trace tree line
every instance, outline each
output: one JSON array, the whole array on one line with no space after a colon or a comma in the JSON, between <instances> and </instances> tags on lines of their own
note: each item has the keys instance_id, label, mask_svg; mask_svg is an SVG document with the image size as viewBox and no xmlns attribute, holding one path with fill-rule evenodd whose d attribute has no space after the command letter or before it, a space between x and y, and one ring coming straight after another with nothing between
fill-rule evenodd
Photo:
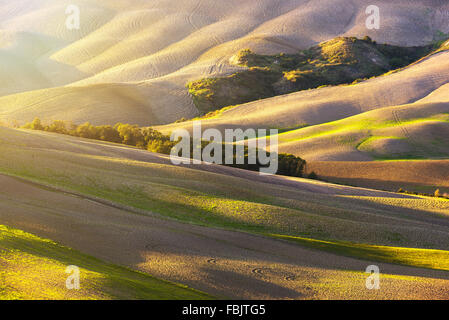
<instances>
[{"instance_id":1,"label":"tree line","mask_svg":"<svg viewBox=\"0 0 449 320\"><path fill-rule=\"evenodd\" d=\"M35 118L32 122L27 123L21 127L27 129L51 132L85 138L123 144L133 146L153 152L165 154L170 154L172 149L179 141L171 141L170 136L163 134L155 129L128 124L118 123L113 126L109 125L105 125L95 126L88 122L78 125L60 120L56 120L48 124L44 125L39 118ZM282 175L298 177L303 177L305 173L306 161L299 157L289 154L278 154L278 169L277 174ZM245 145L244 158L244 164L236 164L236 160L230 166L253 171L259 171L262 165L258 164L250 164L248 160L249 150ZM203 149L212 142L202 140L201 147ZM312 173L308 177L316 179L316 174ZM234 161L236 156L236 151L234 147ZM193 155L193 142L191 147ZM223 143L222 147L224 151L225 146ZM256 152L265 152L258 150Z\"/></svg>"}]
</instances>

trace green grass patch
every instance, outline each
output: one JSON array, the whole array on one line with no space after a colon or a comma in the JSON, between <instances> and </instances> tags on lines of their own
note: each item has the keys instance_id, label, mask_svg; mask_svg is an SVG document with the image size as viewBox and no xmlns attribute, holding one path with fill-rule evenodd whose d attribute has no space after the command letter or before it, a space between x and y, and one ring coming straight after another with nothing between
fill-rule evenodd
<instances>
[{"instance_id":1,"label":"green grass patch","mask_svg":"<svg viewBox=\"0 0 449 320\"><path fill-rule=\"evenodd\" d=\"M123 267L107 263L69 248L60 245L50 240L38 237L20 230L0 225L0 299L53 299L57 300L68 299L143 299L147 300L172 299L211 299L208 295L186 287L158 279L146 274ZM68 265L74 265L80 268L80 290L67 290L66 285L66 280L69 275L65 273Z\"/></svg>"},{"instance_id":2,"label":"green grass patch","mask_svg":"<svg viewBox=\"0 0 449 320\"><path fill-rule=\"evenodd\" d=\"M368 136L368 137L361 139L356 146L356 150L357 149L365 147L371 143L372 142L379 140L387 139L398 140L402 140L407 139L403 137L389 136Z\"/></svg>"},{"instance_id":3,"label":"green grass patch","mask_svg":"<svg viewBox=\"0 0 449 320\"><path fill-rule=\"evenodd\" d=\"M420 247L423 233L428 230L410 230L389 224L389 219L384 221L382 216L390 217L392 205L379 206L371 200L352 200L335 196L301 192L253 182L175 166L127 159L104 154L94 155L87 149L87 154L71 149L67 151L59 150L56 143L61 143L61 148L66 147L66 141L57 139L49 140L57 149L43 149L39 146L45 143L40 136L25 132L4 130L3 138L0 142L0 172L24 178L35 182L84 195L103 199L130 207L160 214L161 216L210 227L217 227L261 234L287 234L298 237L320 239L327 241L346 241L376 243L380 245L403 246L407 245ZM441 235L435 234L435 240L430 239L425 245L425 249L432 246L440 248ZM426 210L428 203L418 203L413 208ZM33 138L31 143L17 138L14 133L26 139ZM402 213L399 209L395 216L400 215L409 218L408 213ZM390 237L396 231L401 237ZM429 209L425 214L434 215ZM369 213L379 213L379 217L375 216ZM401 209L402 203L395 204ZM16 145L22 142L22 147Z\"/></svg>"},{"instance_id":4,"label":"green grass patch","mask_svg":"<svg viewBox=\"0 0 449 320\"><path fill-rule=\"evenodd\" d=\"M275 234L270 234L269 236L279 239L291 241L310 248L321 250L340 255L368 260L423 268L449 271L449 251L441 250L413 248L399 247L381 246L348 242L332 241L327 241Z\"/></svg>"},{"instance_id":5,"label":"green grass patch","mask_svg":"<svg viewBox=\"0 0 449 320\"><path fill-rule=\"evenodd\" d=\"M345 119L329 122L324 124L320 124L291 131L283 132L278 135L283 142L288 142L299 141L318 137L329 136L335 134L345 133L353 131L358 132L365 130L367 132L371 132L372 130L385 129L416 124L422 124L428 122L434 122L449 123L449 114L437 114L431 117L407 119L402 120L399 122L391 120L360 119L360 115L356 115ZM392 137L396 139L401 137ZM309 132L313 127L313 131ZM292 134L292 138L288 137ZM303 131L305 129L308 131Z\"/></svg>"}]
</instances>

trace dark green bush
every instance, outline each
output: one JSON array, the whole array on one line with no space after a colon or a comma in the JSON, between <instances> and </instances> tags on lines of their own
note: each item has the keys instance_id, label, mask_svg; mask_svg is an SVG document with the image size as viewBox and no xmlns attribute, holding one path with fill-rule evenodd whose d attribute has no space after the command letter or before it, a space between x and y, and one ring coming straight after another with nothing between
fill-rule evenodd
<instances>
[{"instance_id":1,"label":"dark green bush","mask_svg":"<svg viewBox=\"0 0 449 320\"><path fill-rule=\"evenodd\" d=\"M170 140L170 136L165 135L158 131L151 128L142 128L136 125L118 123L113 126L107 125L99 126L95 126L87 122L81 125L77 125L58 120L54 121L49 125L43 125L40 119L37 118L21 127L28 129L52 132L90 139L106 141L134 146L154 152L170 155L172 148L178 143ZM306 161L300 158L290 154L278 154L279 168L277 174L298 177L303 177ZM247 170L258 171L264 166L258 163L254 164L249 164L249 151L248 147L244 147L244 164L236 164L236 159L237 155L236 148L234 145L233 150L233 162L230 166ZM206 141L201 141L201 151L212 142ZM225 164L225 144L221 145L223 157L222 163ZM193 141L191 141L190 150L193 156ZM256 156L260 152L265 152L260 150L256 150Z\"/></svg>"}]
</instances>

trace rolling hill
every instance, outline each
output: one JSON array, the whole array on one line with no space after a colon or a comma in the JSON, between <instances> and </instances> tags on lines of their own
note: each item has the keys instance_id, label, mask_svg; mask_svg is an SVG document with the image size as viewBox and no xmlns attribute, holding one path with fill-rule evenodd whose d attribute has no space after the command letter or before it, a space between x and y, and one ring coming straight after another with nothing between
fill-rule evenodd
<instances>
[{"instance_id":1,"label":"rolling hill","mask_svg":"<svg viewBox=\"0 0 449 320\"><path fill-rule=\"evenodd\" d=\"M285 153L300 154L311 161L324 160L383 160L408 159L449 158L449 141L447 137L449 133L449 103L417 103L409 105L381 108L337 121L290 131L279 134L279 151Z\"/></svg>"},{"instance_id":2,"label":"rolling hill","mask_svg":"<svg viewBox=\"0 0 449 320\"><path fill-rule=\"evenodd\" d=\"M439 88L446 84L449 80L446 72L449 67L449 52L445 51L435 54L415 64L397 72L375 78L353 85L345 85L314 89L261 100L237 106L221 113L209 119L202 119L203 128L212 127L223 129L227 127L258 128L273 128L284 129L321 124L342 119L379 108L408 104L416 102L429 96L436 90L439 95L444 96L444 90ZM177 128L183 128L190 129L191 123L186 122L157 127L160 131L169 132Z\"/></svg>"},{"instance_id":3,"label":"rolling hill","mask_svg":"<svg viewBox=\"0 0 449 320\"><path fill-rule=\"evenodd\" d=\"M99 116L96 108L106 102L103 94L97 95L95 84L129 84L140 102L140 92L143 87L145 103L138 105L150 114L138 122L141 126L169 123L184 117L189 118L199 115L185 87L186 82L214 75L227 74L237 69L228 60L241 50L248 48L260 54L292 53L338 36L369 36L380 43L410 46L427 44L449 31L449 26L444 16L447 5L439 1L394 1L378 1L382 14L382 29L366 30L366 3L361 0L288 0L228 1L218 4L214 0L154 1L127 0L123 2L102 0L55 1L19 0L12 3L4 2L0 4L1 25L0 51L2 70L8 70L0 75L0 95L17 94L0 102L4 109L0 118L4 121L29 121L36 116L54 118L65 115L61 120L84 121L107 124L120 117L123 122L136 122L134 104L116 103L107 114ZM69 4L78 5L81 11L81 27L78 31L65 28L65 10ZM66 111L68 102L60 98L64 90L76 101L81 100L84 112ZM46 103L33 105L33 95L40 102L44 94ZM115 86L111 86L105 94L113 97ZM27 119L14 118L20 114ZM22 96L21 92L34 90ZM60 89L39 91L56 87Z\"/></svg>"},{"instance_id":4,"label":"rolling hill","mask_svg":"<svg viewBox=\"0 0 449 320\"><path fill-rule=\"evenodd\" d=\"M50 299L65 300L98 300L121 299L125 300L136 299L193 299L197 300L210 299L210 296L188 288L154 278L148 275L125 268L106 263L90 256L84 255L72 249L59 245L53 241L47 239L43 239L20 230L0 225L0 263L1 267L0 276L0 300L46 300ZM66 280L70 274L66 273L66 268L70 265L75 265L79 268L80 276L79 290L66 290Z\"/></svg>"},{"instance_id":5,"label":"rolling hill","mask_svg":"<svg viewBox=\"0 0 449 320\"><path fill-rule=\"evenodd\" d=\"M309 172L313 171L318 174L321 179L338 183L376 189L392 191L397 191L401 188L408 191L432 194L438 189L442 193L449 193L449 182L447 178L449 175L449 161L445 159L443 160L415 160L393 161L345 162L347 161L313 161L308 163L308 168Z\"/></svg>"},{"instance_id":6,"label":"rolling hill","mask_svg":"<svg viewBox=\"0 0 449 320\"><path fill-rule=\"evenodd\" d=\"M0 124L0 168L0 298L107 299L206 299L212 297L238 299L449 299L449 201L443 198L394 192L399 188L420 192L449 191L449 23L447 17L449 4L440 0L377 0L381 13L381 29L369 31L365 24L367 3L363 0L14 0L0 0ZM177 129L192 130L192 120L201 120L203 129L262 128L279 129L279 152L301 156L322 181L282 176L265 176L255 172L205 163L172 165L169 156L119 144L16 128L37 117L47 123L53 120L100 125L131 123L168 134ZM73 295L56 284L67 264L79 265L91 284ZM381 290L365 290L366 266L374 264L382 268ZM66 28L66 8L75 4L80 10L80 30ZM223 80L220 99L201 103L213 85ZM246 97L245 85L257 89ZM428 54L437 42L442 47Z\"/></svg>"},{"instance_id":7,"label":"rolling hill","mask_svg":"<svg viewBox=\"0 0 449 320\"><path fill-rule=\"evenodd\" d=\"M448 200L403 195L373 190L335 185L297 178L261 176L254 172L213 165L173 166L166 156L125 146L42 132L0 128L0 207L0 218L3 224L47 238L100 259L149 273L159 278L185 284L218 297L245 298L293 298L310 299L327 298L342 299L353 298L380 299L424 298L447 298L449 252L445 251L449 237ZM382 291L365 290L365 267L374 263L383 269Z\"/></svg>"},{"instance_id":8,"label":"rolling hill","mask_svg":"<svg viewBox=\"0 0 449 320\"><path fill-rule=\"evenodd\" d=\"M407 66L421 59L439 48L439 43L416 47L403 47L377 43L368 37L361 39L354 37L338 37L294 54L261 55L255 53L248 49L240 52L232 58L232 62L238 66L245 67L245 69L225 77L207 78L189 82L187 86L199 111L205 113L230 106L304 90L312 89L326 86L356 83L368 78L372 78Z\"/></svg>"}]
</instances>

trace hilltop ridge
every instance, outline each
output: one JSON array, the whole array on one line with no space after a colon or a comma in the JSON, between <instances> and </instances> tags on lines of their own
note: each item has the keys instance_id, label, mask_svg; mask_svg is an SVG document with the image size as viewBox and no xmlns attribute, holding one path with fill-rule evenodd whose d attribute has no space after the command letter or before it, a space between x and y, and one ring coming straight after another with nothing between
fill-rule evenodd
<instances>
[{"instance_id":1,"label":"hilltop ridge","mask_svg":"<svg viewBox=\"0 0 449 320\"><path fill-rule=\"evenodd\" d=\"M97 125L114 124L119 117L123 122L145 125L167 124L182 118L191 118L202 114L194 105L185 86L188 82L204 78L226 76L242 69L228 61L240 51L248 48L259 55L272 55L282 52L291 54L340 36L370 37L377 42L401 46L422 46L440 39L449 32L449 24L446 18L447 5L440 1L416 0L404 12L403 7L410 4L409 0L392 1L386 0L376 1L382 12L382 27L378 30L366 30L366 1L360 0L257 0L229 0L218 3L214 0L189 0L177 1L167 0L139 1L78 0L42 1L18 0L0 3L1 32L0 40L0 68L6 72L0 74L1 111L0 120L7 122L17 120L32 121L36 116L49 120L69 120L79 123L90 121ZM68 30L65 25L67 5L77 5L81 11L80 30ZM127 103L120 98L124 92L115 85L127 85L126 95L133 103ZM102 93L98 92L96 85L103 85ZM74 102L69 104L65 96Z\"/></svg>"},{"instance_id":2,"label":"hilltop ridge","mask_svg":"<svg viewBox=\"0 0 449 320\"><path fill-rule=\"evenodd\" d=\"M403 47L384 44L380 45L368 37L361 39L353 37L338 37L294 54L260 55L255 53L248 49L241 51L231 59L235 64L247 68L225 77L207 78L190 82L187 85L197 107L200 111L204 113L225 107L285 94L330 85L347 84L380 75L392 70L404 67L414 62L428 54L436 47L432 44L419 47Z\"/></svg>"}]
</instances>

